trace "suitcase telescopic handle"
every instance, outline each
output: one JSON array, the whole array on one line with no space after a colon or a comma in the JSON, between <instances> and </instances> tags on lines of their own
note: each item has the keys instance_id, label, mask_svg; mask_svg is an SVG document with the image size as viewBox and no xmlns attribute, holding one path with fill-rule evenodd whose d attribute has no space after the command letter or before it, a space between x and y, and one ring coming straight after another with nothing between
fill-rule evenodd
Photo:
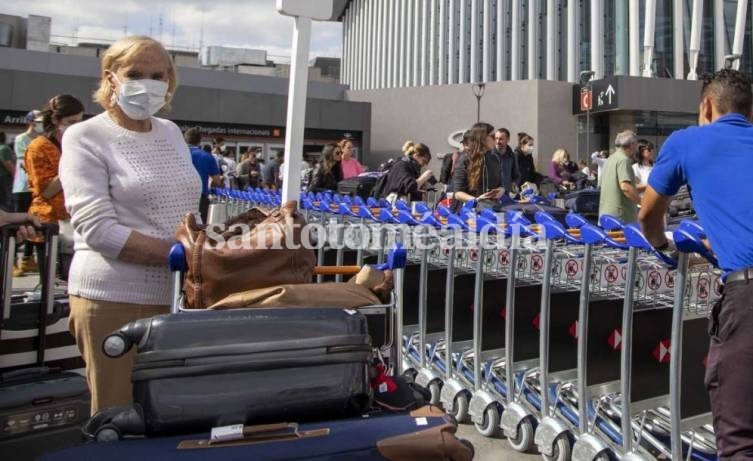
<instances>
[{"instance_id":1,"label":"suitcase telescopic handle","mask_svg":"<svg viewBox=\"0 0 753 461\"><path fill-rule=\"evenodd\" d=\"M11 314L12 278L12 268L15 261L16 235L19 230L22 226L33 226L34 224L30 222L28 223L20 223L8 224L0 227L0 235L2 239L5 259L2 264L3 264L2 294L3 309L2 316L2 320L8 320ZM53 296L54 278L56 269L54 264L47 264L47 274L40 274L40 278L42 278L45 289L43 300L47 305L45 306L47 314L51 316L54 303ZM34 226L45 236L45 240L50 242L50 253L56 257L58 243L57 238L59 234L59 227L57 223L45 223L40 226Z\"/></svg>"},{"instance_id":2,"label":"suitcase telescopic handle","mask_svg":"<svg viewBox=\"0 0 753 461\"><path fill-rule=\"evenodd\" d=\"M180 301L182 290L182 275L187 268L185 247L180 243L175 243L171 248L168 255L168 260L169 268L171 272L172 286L171 313L178 313L180 310Z\"/></svg>"}]
</instances>

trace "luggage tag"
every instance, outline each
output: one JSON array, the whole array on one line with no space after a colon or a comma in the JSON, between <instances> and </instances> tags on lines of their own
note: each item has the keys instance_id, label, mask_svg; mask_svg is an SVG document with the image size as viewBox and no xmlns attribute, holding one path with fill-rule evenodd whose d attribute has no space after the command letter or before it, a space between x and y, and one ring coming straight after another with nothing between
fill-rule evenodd
<instances>
[{"instance_id":1,"label":"luggage tag","mask_svg":"<svg viewBox=\"0 0 753 461\"><path fill-rule=\"evenodd\" d=\"M327 436L331 433L329 428L316 429L301 431L297 423L282 423L275 424L252 426L245 426L241 424L212 428L209 440L183 440L178 445L177 449L198 449L248 445L277 442L292 441L300 439Z\"/></svg>"}]
</instances>

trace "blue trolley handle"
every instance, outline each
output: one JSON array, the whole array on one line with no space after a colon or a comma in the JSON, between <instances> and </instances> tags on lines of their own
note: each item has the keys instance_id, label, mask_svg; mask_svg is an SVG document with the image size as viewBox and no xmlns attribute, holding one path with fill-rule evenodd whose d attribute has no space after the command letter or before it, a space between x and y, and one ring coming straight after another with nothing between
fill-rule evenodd
<instances>
[{"instance_id":1,"label":"blue trolley handle","mask_svg":"<svg viewBox=\"0 0 753 461\"><path fill-rule=\"evenodd\" d=\"M172 286L171 313L178 313L180 310L180 302L182 291L182 276L187 267L186 260L186 253L182 243L175 243L171 248L168 255L168 265L171 272Z\"/></svg>"}]
</instances>

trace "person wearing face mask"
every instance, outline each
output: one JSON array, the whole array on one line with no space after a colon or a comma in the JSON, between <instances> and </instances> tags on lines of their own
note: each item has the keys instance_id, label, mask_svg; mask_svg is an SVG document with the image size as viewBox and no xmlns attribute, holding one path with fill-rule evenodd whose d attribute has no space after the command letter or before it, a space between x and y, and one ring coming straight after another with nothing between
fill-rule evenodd
<instances>
[{"instance_id":1,"label":"person wearing face mask","mask_svg":"<svg viewBox=\"0 0 753 461\"><path fill-rule=\"evenodd\" d=\"M534 150L534 138L525 132L520 132L518 135L518 145L514 151L518 166L520 176L517 184L521 186L526 183L539 184L542 178L541 174L536 171L535 160L533 156Z\"/></svg>"},{"instance_id":2,"label":"person wearing face mask","mask_svg":"<svg viewBox=\"0 0 753 461\"><path fill-rule=\"evenodd\" d=\"M27 130L14 138L14 148L16 159L15 172L12 189L14 211L18 213L26 213L31 205L31 193L28 188L28 179L24 158L29 145L32 141L44 132L41 113L39 110L32 110L24 117L27 124ZM20 263L14 264L13 273L13 277L19 277L24 275L29 272L34 272L38 270L38 266L33 254L34 250L34 242L27 242L23 244L23 257Z\"/></svg>"},{"instance_id":3,"label":"person wearing face mask","mask_svg":"<svg viewBox=\"0 0 753 461\"><path fill-rule=\"evenodd\" d=\"M637 150L637 140L634 132L627 130L616 135L615 142L616 151L608 159L604 167L603 176L600 180L600 194L599 213L600 217L606 214L619 218L623 223L632 223L637 221L637 208L641 201L636 186L635 174L632 167L632 160Z\"/></svg>"},{"instance_id":4,"label":"person wearing face mask","mask_svg":"<svg viewBox=\"0 0 753 461\"><path fill-rule=\"evenodd\" d=\"M60 225L60 238L58 276L65 280L68 274L68 267L73 253L72 230L70 226L70 217L65 208L65 199L59 173L59 166L62 154L61 142L65 131L71 126L81 121L84 113L84 106L75 96L63 94L52 98L41 111L43 134L34 139L28 146L25 156L25 164L32 198L28 213L37 217L43 223L56 223ZM37 244L37 254L40 273L44 273L44 257L40 254L45 247Z\"/></svg>"},{"instance_id":5,"label":"person wearing face mask","mask_svg":"<svg viewBox=\"0 0 753 461\"><path fill-rule=\"evenodd\" d=\"M91 411L130 404L133 353L118 359L107 358L101 350L104 336L132 320L168 313L171 297L168 255L176 230L185 214L197 212L202 190L200 177L193 165L188 147L178 126L154 115L168 106L176 90L177 79L175 66L162 44L149 37L133 36L117 41L102 55L100 85L93 97L104 112L70 128L63 138L64 155L60 167L60 174L75 234L75 252L69 280L70 309L69 328L86 363L86 374L92 396Z\"/></svg>"}]
</instances>

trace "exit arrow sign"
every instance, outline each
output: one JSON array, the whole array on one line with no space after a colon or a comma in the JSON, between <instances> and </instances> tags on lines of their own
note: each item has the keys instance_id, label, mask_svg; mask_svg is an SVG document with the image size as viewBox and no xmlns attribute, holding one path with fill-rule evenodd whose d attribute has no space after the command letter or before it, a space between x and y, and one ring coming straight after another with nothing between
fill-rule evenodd
<instances>
[{"instance_id":1,"label":"exit arrow sign","mask_svg":"<svg viewBox=\"0 0 753 461\"><path fill-rule=\"evenodd\" d=\"M618 109L619 103L620 87L616 78L612 77L608 77L600 80L593 81L586 85L575 85L573 92L573 114L595 113ZM584 94L587 99L584 105Z\"/></svg>"}]
</instances>

